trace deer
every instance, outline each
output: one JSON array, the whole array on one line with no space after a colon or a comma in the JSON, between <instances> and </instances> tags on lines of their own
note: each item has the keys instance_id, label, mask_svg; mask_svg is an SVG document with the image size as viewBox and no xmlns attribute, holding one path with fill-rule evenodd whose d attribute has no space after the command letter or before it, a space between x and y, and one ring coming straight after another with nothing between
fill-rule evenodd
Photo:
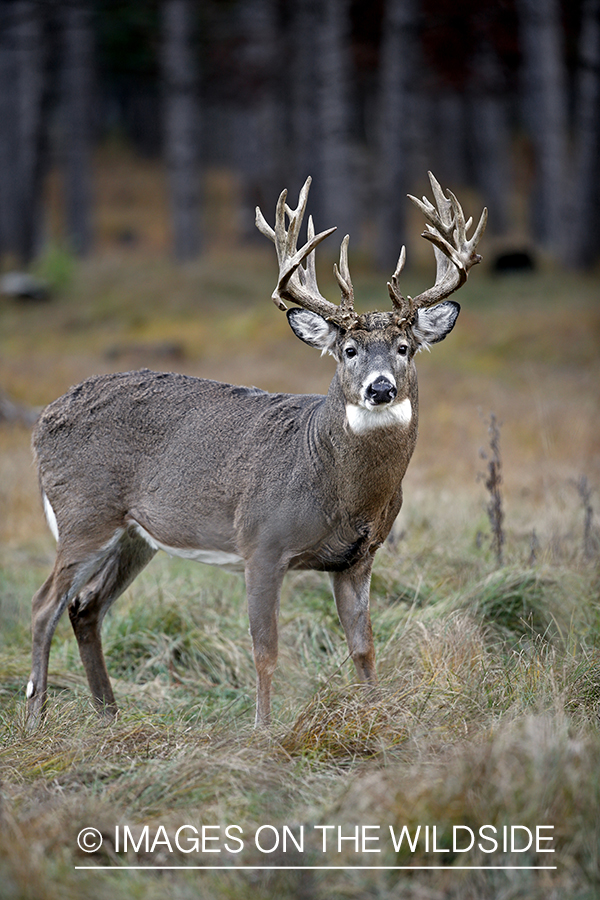
<instances>
[{"instance_id":1,"label":"deer","mask_svg":"<svg viewBox=\"0 0 600 900\"><path fill-rule=\"evenodd\" d=\"M473 234L455 194L446 194L430 172L434 202L409 196L426 218L424 238L433 244L437 271L433 286L413 298L402 295L398 281L407 257L404 246L388 286L392 310L357 313L348 262L348 235L343 239L334 272L342 295L338 305L324 298L317 285L314 250L335 228L317 234L309 216L305 244L297 248L311 181L309 176L293 210L284 189L277 202L274 229L256 208L256 227L275 244L280 276L272 296L299 340L334 358L336 367L327 395L275 393L178 374L141 370L90 377L47 406L39 416L32 439L45 516L58 544L53 569L32 600L32 672L26 689L28 725L36 728L46 709L50 646L58 620L67 608L94 704L109 721L118 713L102 649L101 628L106 612L160 549L169 554L243 572L256 676L256 726L270 727L271 687L278 654L278 621L282 580L289 570L316 570L330 573L336 607L359 682L376 690L375 650L370 617L370 582L374 557L392 528L403 502L402 483L417 440L418 395L415 353L444 339L453 328L461 307L447 297L464 284L470 268L482 259L475 251L486 225L486 208Z\"/></svg>"}]
</instances>

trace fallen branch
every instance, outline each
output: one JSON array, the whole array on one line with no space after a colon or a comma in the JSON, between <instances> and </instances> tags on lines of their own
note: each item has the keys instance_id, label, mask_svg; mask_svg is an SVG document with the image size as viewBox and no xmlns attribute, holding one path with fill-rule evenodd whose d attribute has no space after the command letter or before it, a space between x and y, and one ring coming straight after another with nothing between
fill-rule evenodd
<instances>
[{"instance_id":1,"label":"fallen branch","mask_svg":"<svg viewBox=\"0 0 600 900\"><path fill-rule=\"evenodd\" d=\"M16 423L25 425L30 428L38 418L39 410L33 407L24 406L13 401L0 390L0 425L5 423L10 424Z\"/></svg>"}]
</instances>

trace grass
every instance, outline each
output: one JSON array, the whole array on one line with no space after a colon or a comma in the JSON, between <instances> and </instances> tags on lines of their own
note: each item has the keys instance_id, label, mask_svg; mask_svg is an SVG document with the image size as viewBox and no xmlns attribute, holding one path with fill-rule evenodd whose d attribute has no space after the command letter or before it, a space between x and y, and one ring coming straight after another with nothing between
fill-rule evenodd
<instances>
[{"instance_id":1,"label":"grass","mask_svg":"<svg viewBox=\"0 0 600 900\"><path fill-rule=\"evenodd\" d=\"M29 670L29 601L52 564L53 546L43 521L26 428L0 428L0 898L230 898L408 898L412 900L592 899L600 895L600 626L598 544L600 441L597 422L598 334L597 278L541 271L537 276L495 281L482 270L463 291L461 319L450 339L419 359L421 414L419 444L405 481L405 505L389 540L379 553L372 583L373 625L381 683L376 693L363 692L356 684L326 576L293 572L283 587L279 664L274 683L274 725L270 736L253 731L254 673L242 579L189 563L157 557L104 620L104 645L120 713L113 725L103 727L94 713L67 616L59 624L51 651L49 716L43 730L30 734L24 728L24 690ZM270 248L228 250L219 239L199 263L176 269L162 253L162 230L128 197L129 207L101 209L101 253L83 264L56 255L45 263L57 286L57 297L45 307L5 303L0 308L0 386L21 402L40 406L91 373L144 365L178 370L276 390L325 391L333 368L288 334L285 320L268 301L275 272ZM490 539L481 456L491 411L501 424L505 565L498 569ZM553 826L553 853L502 849L503 828ZM385 279L361 263L355 271L355 289L365 306L385 304ZM75 869L82 865L216 865L231 866L223 871L97 872ZM434 871L309 869L321 865L447 865ZM103 834L102 850L88 856L77 847L77 834L91 825ZM192 828L176 834L184 824L217 837L218 854L194 851ZM463 870L460 865L555 865L556 869ZM261 825L264 848L277 828L281 843L273 852L261 852L252 838ZM489 855L478 831L485 826L500 838L498 852ZM380 839L354 852L355 826ZM394 849L390 826L397 837L405 826L416 846ZM282 845L286 826L297 839L304 828L304 851ZM460 837L478 836L471 852L452 848L456 828ZM300 865L299 870L242 870L241 865ZM407 291L420 290L429 273L408 274ZM425 849L425 828L435 826L438 852ZM243 852L224 830L233 824L242 830ZM110 238L129 229L139 237L126 245ZM324 853L320 825L331 825ZM136 182L124 162L123 171L134 194ZM322 290L331 290L331 276L323 269ZM123 851L125 825L134 839ZM577 492L585 476L585 502Z\"/></svg>"},{"instance_id":2,"label":"grass","mask_svg":"<svg viewBox=\"0 0 600 900\"><path fill-rule=\"evenodd\" d=\"M372 604L381 683L373 697L357 688L323 576L307 573L290 578L282 610L280 666L276 675L275 722L270 738L252 729L254 677L241 580L188 563L155 560L105 622L105 648L121 713L113 726L101 726L91 707L74 640L65 621L61 623L53 646L50 675L51 699L45 730L29 735L24 728L23 685L29 665L25 594L30 585L7 562L4 577L10 624L0 643L2 824L0 863L4 897L106 896L160 895L161 877L139 872L91 874L74 869L91 861L77 849L76 835L91 824L104 835L103 850L91 858L98 865L323 865L547 865L549 856L541 853L451 853L454 826L462 839L488 825L500 836L504 826L520 826L519 837L539 826L551 826L554 870L484 871L441 870L416 876L382 871L312 872L310 896L364 896L465 897L593 897L600 888L598 869L600 638L595 567L506 568L472 580L468 592L448 580L399 593L395 573L403 560L396 550L387 550L377 565ZM240 871L167 875L175 896L244 896L251 888L263 896L305 896L299 874ZM325 855L315 825L333 825L351 838L357 825L376 826L378 856L356 853L351 841L338 854L335 829ZM251 838L264 825L306 834L304 852L259 853ZM181 825L204 826L221 838L219 857L177 849L176 834ZM437 846L450 848L447 855L426 853L423 838L414 852L395 852L388 828L399 834L405 825L413 838L419 825L437 827ZM239 856L224 849L224 829L233 823L243 830L244 850ZM139 849L115 850L116 828L127 825ZM151 842L162 825L164 841L153 850L143 842L145 824ZM473 555L467 538L463 554Z\"/></svg>"}]
</instances>

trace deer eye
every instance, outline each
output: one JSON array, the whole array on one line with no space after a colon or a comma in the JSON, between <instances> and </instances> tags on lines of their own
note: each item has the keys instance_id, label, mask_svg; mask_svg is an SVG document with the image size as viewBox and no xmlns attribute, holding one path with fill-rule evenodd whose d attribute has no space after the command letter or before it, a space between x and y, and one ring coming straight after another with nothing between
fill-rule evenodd
<instances>
[{"instance_id":1,"label":"deer eye","mask_svg":"<svg viewBox=\"0 0 600 900\"><path fill-rule=\"evenodd\" d=\"M351 346L345 348L344 352L346 357L348 358L352 358L356 356L357 355L357 351L355 347Z\"/></svg>"},{"instance_id":2,"label":"deer eye","mask_svg":"<svg viewBox=\"0 0 600 900\"><path fill-rule=\"evenodd\" d=\"M408 351L408 345L404 344L400 344L398 347L398 354L402 356L403 356L407 355Z\"/></svg>"}]
</instances>

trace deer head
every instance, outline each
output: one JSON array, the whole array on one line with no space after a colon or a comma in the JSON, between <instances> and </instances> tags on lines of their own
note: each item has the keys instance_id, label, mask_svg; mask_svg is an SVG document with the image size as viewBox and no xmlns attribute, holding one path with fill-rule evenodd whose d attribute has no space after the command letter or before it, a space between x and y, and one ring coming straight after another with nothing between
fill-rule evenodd
<instances>
[{"instance_id":1,"label":"deer head","mask_svg":"<svg viewBox=\"0 0 600 900\"><path fill-rule=\"evenodd\" d=\"M307 179L301 191L297 208L289 208L285 189L279 197L274 228L270 227L257 206L256 223L260 231L274 242L279 264L279 279L272 298L280 309L286 310L290 325L297 336L308 344L332 355L338 363L338 377L346 400L349 423L383 422L391 416L403 418L402 403L406 400L411 361L417 351L444 339L454 326L461 306L447 298L466 281L469 269L482 259L475 251L486 225L488 211L484 209L473 236L466 238L473 219L466 221L460 204L452 192L445 196L437 180L429 173L435 204L409 196L428 221L423 236L433 244L436 260L436 277L434 285L414 298L402 294L398 283L407 257L404 246L388 287L393 309L386 312L373 311L360 314L354 309L354 292L348 264L349 235L342 240L339 265L334 265L334 272L341 290L341 302L337 306L322 296L317 285L315 266L315 247L336 229L334 227L315 235L312 217L308 219L307 242L298 250L297 243L306 207L311 180ZM388 410L386 417L373 418L363 414L375 410L379 413ZM298 305L288 310L286 301Z\"/></svg>"}]
</instances>

